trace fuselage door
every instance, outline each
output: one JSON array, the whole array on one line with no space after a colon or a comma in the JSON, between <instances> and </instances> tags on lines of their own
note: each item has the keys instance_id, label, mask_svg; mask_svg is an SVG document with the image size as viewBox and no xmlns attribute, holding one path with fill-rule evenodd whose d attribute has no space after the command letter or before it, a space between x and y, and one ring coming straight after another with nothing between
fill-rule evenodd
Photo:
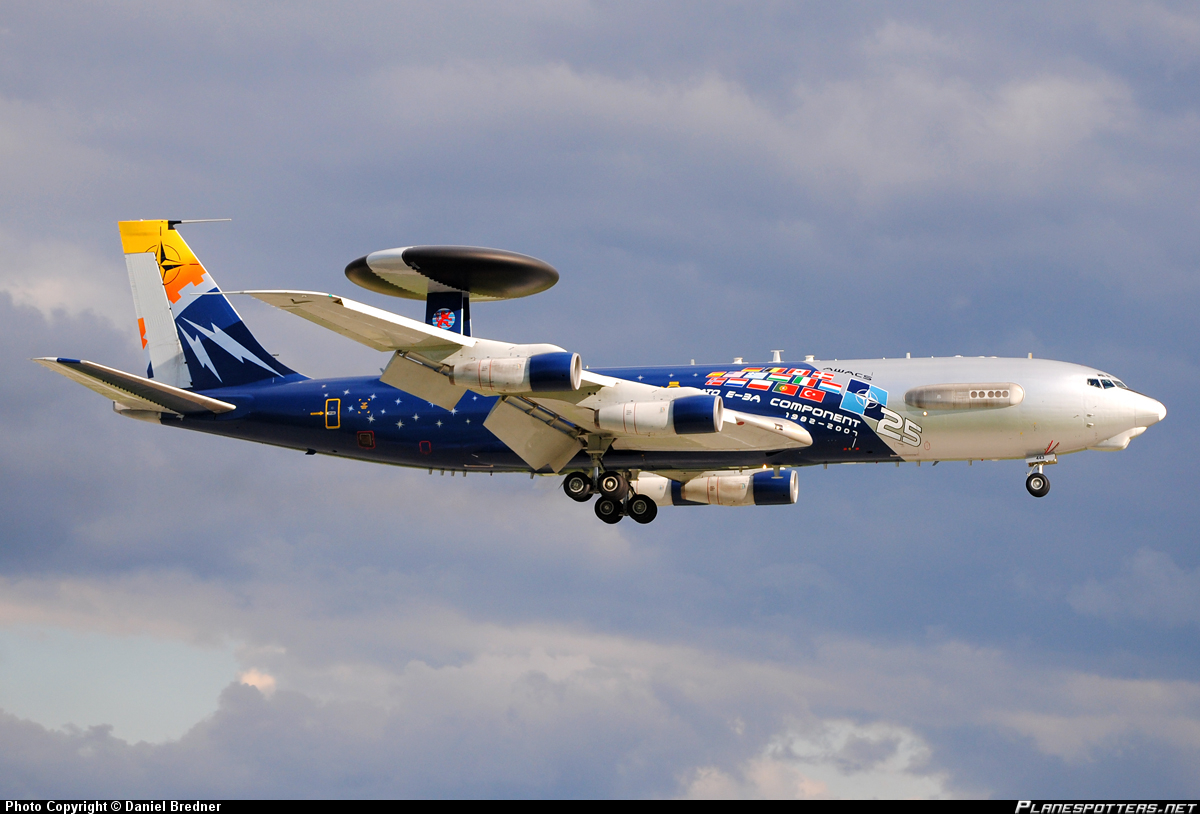
<instances>
[{"instance_id":1,"label":"fuselage door","mask_svg":"<svg viewBox=\"0 0 1200 814\"><path fill-rule=\"evenodd\" d=\"M325 428L333 430L340 428L340 398L328 398L325 402Z\"/></svg>"}]
</instances>

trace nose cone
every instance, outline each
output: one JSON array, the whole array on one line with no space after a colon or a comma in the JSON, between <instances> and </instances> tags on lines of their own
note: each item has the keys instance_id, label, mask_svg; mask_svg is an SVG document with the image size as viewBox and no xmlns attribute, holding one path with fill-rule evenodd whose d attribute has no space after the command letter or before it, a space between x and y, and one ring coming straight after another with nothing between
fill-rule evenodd
<instances>
[{"instance_id":1,"label":"nose cone","mask_svg":"<svg viewBox=\"0 0 1200 814\"><path fill-rule=\"evenodd\" d=\"M1148 427L1164 419L1167 411L1163 404L1149 397L1140 396L1135 409L1135 417L1137 426Z\"/></svg>"}]
</instances>

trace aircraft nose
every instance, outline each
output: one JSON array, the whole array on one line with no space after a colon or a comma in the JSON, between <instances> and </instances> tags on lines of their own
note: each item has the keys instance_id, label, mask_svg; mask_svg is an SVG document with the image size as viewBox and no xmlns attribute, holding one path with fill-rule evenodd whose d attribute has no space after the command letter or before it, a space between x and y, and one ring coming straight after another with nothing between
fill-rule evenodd
<instances>
[{"instance_id":1,"label":"aircraft nose","mask_svg":"<svg viewBox=\"0 0 1200 814\"><path fill-rule=\"evenodd\" d=\"M1147 427L1159 422L1165 418L1167 412L1165 406L1160 402L1148 397L1142 396L1139 401L1135 409L1136 426Z\"/></svg>"}]
</instances>

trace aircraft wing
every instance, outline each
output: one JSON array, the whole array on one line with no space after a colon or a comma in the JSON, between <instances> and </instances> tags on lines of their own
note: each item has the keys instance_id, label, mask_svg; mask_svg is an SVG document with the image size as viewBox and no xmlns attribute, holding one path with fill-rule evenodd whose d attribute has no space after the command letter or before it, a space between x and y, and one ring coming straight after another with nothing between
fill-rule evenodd
<instances>
[{"instance_id":1,"label":"aircraft wing","mask_svg":"<svg viewBox=\"0 0 1200 814\"><path fill-rule=\"evenodd\" d=\"M401 351L414 352L433 359L443 358L462 349L474 346L475 340L471 337L439 329L415 320L345 298L320 292L255 290L223 293L247 295L291 313L380 351Z\"/></svg>"},{"instance_id":2,"label":"aircraft wing","mask_svg":"<svg viewBox=\"0 0 1200 814\"><path fill-rule=\"evenodd\" d=\"M801 425L790 420L747 413L724 407L721 431L714 433L642 436L604 431L599 434L617 437L614 446L620 449L641 450L705 449L722 450L777 450L807 447L814 443L810 433ZM526 394L523 399L541 406L587 431L594 432L594 411L607 405L638 401L662 401L680 397L703 395L705 391L692 387L666 388L598 374L584 370L580 390L573 393Z\"/></svg>"},{"instance_id":3,"label":"aircraft wing","mask_svg":"<svg viewBox=\"0 0 1200 814\"><path fill-rule=\"evenodd\" d=\"M596 430L595 411L603 406L637 401L664 401L705 392L694 388L664 388L583 370L579 390L568 392L511 393L500 398L484 425L535 469L546 467L557 472L583 448L587 435L616 436L615 445L623 449L652 450L667 449L776 450L809 446L813 441L807 430L794 422L727 410L719 433L647 437ZM240 291L245 294L306 319L377 350L393 352L394 356L380 380L450 410L469 389L449 379L449 367L457 360L495 356L524 356L563 349L552 345L516 345L457 334L342 297L318 292L294 291Z\"/></svg>"},{"instance_id":4,"label":"aircraft wing","mask_svg":"<svg viewBox=\"0 0 1200 814\"><path fill-rule=\"evenodd\" d=\"M171 413L177 415L190 415L228 412L236 409L236 405L188 391L85 360L45 357L34 361L106 397L127 410Z\"/></svg>"}]
</instances>

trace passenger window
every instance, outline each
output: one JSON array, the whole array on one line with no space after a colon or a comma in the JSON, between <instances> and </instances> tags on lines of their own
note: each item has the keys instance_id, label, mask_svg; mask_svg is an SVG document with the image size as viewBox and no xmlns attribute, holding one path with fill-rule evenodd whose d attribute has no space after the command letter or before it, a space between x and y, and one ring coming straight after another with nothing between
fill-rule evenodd
<instances>
[{"instance_id":1,"label":"passenger window","mask_svg":"<svg viewBox=\"0 0 1200 814\"><path fill-rule=\"evenodd\" d=\"M1090 378L1087 381L1088 385L1093 387L1100 388L1101 386L1099 380Z\"/></svg>"},{"instance_id":2,"label":"passenger window","mask_svg":"<svg viewBox=\"0 0 1200 814\"><path fill-rule=\"evenodd\" d=\"M1100 380L1105 390L1106 389L1114 388L1113 382L1107 379Z\"/></svg>"}]
</instances>

